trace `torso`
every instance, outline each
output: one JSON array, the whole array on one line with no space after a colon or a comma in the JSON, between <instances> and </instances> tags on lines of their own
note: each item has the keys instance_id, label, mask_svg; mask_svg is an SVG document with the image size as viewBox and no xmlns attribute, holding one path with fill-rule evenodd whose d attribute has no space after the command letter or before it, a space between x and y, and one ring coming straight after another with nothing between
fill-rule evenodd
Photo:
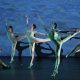
<instances>
[{"instance_id":1,"label":"torso","mask_svg":"<svg viewBox=\"0 0 80 80\"><path fill-rule=\"evenodd\" d=\"M56 33L51 33L50 31L49 36L52 41L54 41L55 44L60 44L59 41L61 40L59 35Z\"/></svg>"},{"instance_id":2,"label":"torso","mask_svg":"<svg viewBox=\"0 0 80 80\"><path fill-rule=\"evenodd\" d=\"M15 43L16 39L14 33L7 32L8 37L12 43Z\"/></svg>"},{"instance_id":3,"label":"torso","mask_svg":"<svg viewBox=\"0 0 80 80\"><path fill-rule=\"evenodd\" d=\"M27 36L29 43L33 43L35 38L34 35L35 35L35 31L27 31L26 35L27 33Z\"/></svg>"}]
</instances>

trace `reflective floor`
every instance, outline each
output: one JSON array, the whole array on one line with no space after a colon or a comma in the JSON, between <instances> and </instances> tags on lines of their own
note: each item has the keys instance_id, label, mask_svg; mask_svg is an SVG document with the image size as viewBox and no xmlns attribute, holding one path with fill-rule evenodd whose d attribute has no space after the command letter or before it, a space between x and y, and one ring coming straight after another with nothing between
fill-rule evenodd
<instances>
[{"instance_id":1,"label":"reflective floor","mask_svg":"<svg viewBox=\"0 0 80 80\"><path fill-rule=\"evenodd\" d=\"M80 80L80 58L67 58L67 59L65 58L61 59L61 63L59 69L59 73L56 77L55 79L50 76L52 73L54 67L54 63L55 59L53 58L46 58L38 60L39 59L35 59L33 68L32 69L28 69L29 64L30 60L30 58L24 57L23 56L21 61L20 62L16 56L15 61L12 65L11 63L11 69L7 70L5 70L1 69L1 66L0 69L0 80ZM6 57L8 58L1 58L4 62L8 64L10 59L10 57Z\"/></svg>"}]
</instances>

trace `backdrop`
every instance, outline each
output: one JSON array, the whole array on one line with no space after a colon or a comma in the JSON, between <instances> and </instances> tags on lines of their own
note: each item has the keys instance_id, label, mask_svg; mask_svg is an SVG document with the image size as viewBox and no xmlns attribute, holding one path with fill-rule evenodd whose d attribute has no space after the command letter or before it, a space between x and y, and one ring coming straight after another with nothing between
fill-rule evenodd
<instances>
[{"instance_id":1,"label":"backdrop","mask_svg":"<svg viewBox=\"0 0 80 80\"><path fill-rule=\"evenodd\" d=\"M40 15L45 23L47 26L48 24L48 29L50 29L51 28L49 24L52 22L57 22L58 24L58 28L61 29L65 30L70 28L77 27L75 28L80 28L80 0L0 0L0 47L3 49L1 54L0 55L5 56L10 56L11 52L11 44L6 34L5 23L5 19L7 19L9 24L13 26L15 32L25 32L26 30L26 21L25 16L26 14L29 18L29 24L35 23L37 26L37 31L41 32L46 33L43 29L40 22L36 17L35 15L36 13ZM73 39L69 41L64 44L62 48L63 48L63 54L67 54L74 48L76 44L80 42L80 40L77 40ZM23 50L23 54L21 55L26 56L30 56L29 51L29 49L28 48ZM49 42L50 46L54 49L54 45L51 41L50 44ZM41 45L48 48L49 46L45 44L43 44ZM23 42L27 42L27 39L24 39ZM22 46L26 46L26 44L22 44ZM18 52L16 50L16 57ZM40 37L42 37L41 35ZM46 51L45 52L46 54Z\"/></svg>"}]
</instances>

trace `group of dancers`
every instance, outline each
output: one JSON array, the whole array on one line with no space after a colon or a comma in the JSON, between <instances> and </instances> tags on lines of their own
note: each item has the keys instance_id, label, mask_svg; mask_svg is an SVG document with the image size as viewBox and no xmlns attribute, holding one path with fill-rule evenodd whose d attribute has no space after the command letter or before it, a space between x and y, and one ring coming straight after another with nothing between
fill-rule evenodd
<instances>
[{"instance_id":1,"label":"group of dancers","mask_svg":"<svg viewBox=\"0 0 80 80\"><path fill-rule=\"evenodd\" d=\"M57 29L57 23L55 23L52 25L52 29L50 31L43 23L42 21L41 23L44 29L47 33L48 34L40 33L42 32L37 32L36 29L37 28L35 24L32 24L32 25L29 31L28 27L29 29L28 18L27 16L26 19L26 31L22 33L21 32L22 36L16 34L19 32L14 32L13 27L14 26L8 25L6 22L6 27L7 35L10 41L11 41L12 47L11 58L10 63L13 63L14 59L15 52L17 43L18 41L23 39L26 38L27 39L29 43L29 47L31 56L31 59L29 67L31 69L33 65L34 59L35 53L34 55L35 48L35 44L39 43L43 43L51 41L54 42L56 50L55 48L55 58L56 56L55 66L53 72L51 76L55 76L54 77L58 74L58 70L60 63L60 57L62 45L69 40L75 36L80 33L80 30L78 29L77 29L67 36L63 38L59 35L61 32L61 31ZM39 34L48 37L46 38L45 39L36 37L35 34ZM6 66L7 68L9 67L7 66ZM41 20L40 17L39 19Z\"/></svg>"}]
</instances>

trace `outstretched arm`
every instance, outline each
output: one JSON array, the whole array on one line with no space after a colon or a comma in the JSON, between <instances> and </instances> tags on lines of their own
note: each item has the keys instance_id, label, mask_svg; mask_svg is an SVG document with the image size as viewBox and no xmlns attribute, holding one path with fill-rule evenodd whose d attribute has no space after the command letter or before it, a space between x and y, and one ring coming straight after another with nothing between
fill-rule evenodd
<instances>
[{"instance_id":1,"label":"outstretched arm","mask_svg":"<svg viewBox=\"0 0 80 80\"><path fill-rule=\"evenodd\" d=\"M18 40L18 41L23 39L27 37L26 35L24 36L19 36L17 40Z\"/></svg>"},{"instance_id":2,"label":"outstretched arm","mask_svg":"<svg viewBox=\"0 0 80 80\"><path fill-rule=\"evenodd\" d=\"M5 25L7 31L8 29L8 22L6 18L5 20Z\"/></svg>"},{"instance_id":3,"label":"outstretched arm","mask_svg":"<svg viewBox=\"0 0 80 80\"><path fill-rule=\"evenodd\" d=\"M28 28L28 22L29 24L28 18L29 17L25 16L26 20L26 24Z\"/></svg>"},{"instance_id":4,"label":"outstretched arm","mask_svg":"<svg viewBox=\"0 0 80 80\"><path fill-rule=\"evenodd\" d=\"M39 34L42 35L47 36L47 34L35 31L35 34Z\"/></svg>"},{"instance_id":5,"label":"outstretched arm","mask_svg":"<svg viewBox=\"0 0 80 80\"><path fill-rule=\"evenodd\" d=\"M25 32L14 32L15 35L25 35L27 33Z\"/></svg>"}]
</instances>

